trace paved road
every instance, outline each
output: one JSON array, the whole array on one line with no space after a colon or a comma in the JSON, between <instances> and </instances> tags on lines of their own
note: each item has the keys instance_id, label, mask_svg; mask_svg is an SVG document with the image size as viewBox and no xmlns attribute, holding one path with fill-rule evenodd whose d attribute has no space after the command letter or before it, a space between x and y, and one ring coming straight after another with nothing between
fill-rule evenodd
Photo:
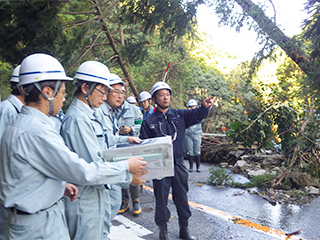
<instances>
[{"instance_id":1,"label":"paved road","mask_svg":"<svg viewBox=\"0 0 320 240\"><path fill-rule=\"evenodd\" d=\"M320 198L318 198L310 205L305 207L272 205L256 195L251 195L246 191L239 189L214 187L203 184L209 175L210 164L202 164L202 173L191 173L189 177L189 198L192 214L190 221L190 229L193 235L200 240L211 240L234 239L245 240L302 239L306 239L313 240L320 239L319 227L320 217ZM134 217L131 210L122 215L118 215L114 221L110 236L110 240L124 240L128 239L132 240L141 239L149 240L158 239L158 229L154 222L154 213L155 205L151 182L147 182L141 194L140 200L142 208L142 212L139 217ZM170 239L178 239L178 219L174 204L170 198L168 206L171 212L171 218L168 224L168 232ZM292 232L303 229L302 233L288 237L285 233Z\"/></svg>"}]
</instances>

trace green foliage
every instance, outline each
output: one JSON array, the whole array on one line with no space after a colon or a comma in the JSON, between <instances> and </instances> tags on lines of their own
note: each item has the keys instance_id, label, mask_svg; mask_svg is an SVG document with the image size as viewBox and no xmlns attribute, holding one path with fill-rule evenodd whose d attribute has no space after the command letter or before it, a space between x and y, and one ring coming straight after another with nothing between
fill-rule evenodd
<instances>
[{"instance_id":1,"label":"green foliage","mask_svg":"<svg viewBox=\"0 0 320 240\"><path fill-rule=\"evenodd\" d=\"M264 175L253 176L251 177L250 182L242 183L238 183L237 186L240 187L257 187L264 188L271 187L272 185L272 180L276 178L276 175L268 174Z\"/></svg>"},{"instance_id":2,"label":"green foliage","mask_svg":"<svg viewBox=\"0 0 320 240\"><path fill-rule=\"evenodd\" d=\"M63 1L48 1L37 0L33 1L1 1L0 4L1 13L0 18L0 54L2 59L14 65L19 64L24 57L35 52L40 52L52 54L54 53L55 45L55 40L61 36L61 29L58 22L57 14Z\"/></svg>"},{"instance_id":3,"label":"green foliage","mask_svg":"<svg viewBox=\"0 0 320 240\"><path fill-rule=\"evenodd\" d=\"M10 86L10 79L13 71L13 67L8 63L4 62L0 62L0 101L1 101L8 97L11 91Z\"/></svg>"},{"instance_id":4,"label":"green foliage","mask_svg":"<svg viewBox=\"0 0 320 240\"><path fill-rule=\"evenodd\" d=\"M170 0L161 0L163 1L151 0L136 1L134 0L120 0L122 13L121 14L122 18L128 24L137 23L141 24L142 29L144 33L150 33L159 32L159 33L164 45L178 38L192 33L193 28L195 24L196 7L204 1L202 0L192 1Z\"/></svg>"},{"instance_id":5,"label":"green foliage","mask_svg":"<svg viewBox=\"0 0 320 240\"><path fill-rule=\"evenodd\" d=\"M284 189L291 189L292 185L292 184L289 178L287 177L286 176L281 184L281 187Z\"/></svg>"},{"instance_id":6,"label":"green foliage","mask_svg":"<svg viewBox=\"0 0 320 240\"><path fill-rule=\"evenodd\" d=\"M194 64L192 69L194 84L188 93L188 97L196 99L200 103L205 98L211 96L216 96L218 100L218 107L214 107L210 113L209 117L207 117L203 125L206 132L220 132L222 126L229 126L233 121L246 120L247 118L244 112L246 109L255 104L254 95L249 84L245 82L242 76L243 68L234 69L231 74L223 75L212 67L207 70L200 68L198 64Z\"/></svg>"},{"instance_id":7,"label":"green foliage","mask_svg":"<svg viewBox=\"0 0 320 240\"><path fill-rule=\"evenodd\" d=\"M301 198L310 196L308 194L308 193L302 190L296 190L294 191L290 191L288 194L291 196L289 197L296 198Z\"/></svg>"},{"instance_id":8,"label":"green foliage","mask_svg":"<svg viewBox=\"0 0 320 240\"><path fill-rule=\"evenodd\" d=\"M216 168L213 166L208 170L210 171L210 175L208 178L208 184L215 185L229 185L233 184L233 178L231 174L227 173L226 169L224 168Z\"/></svg>"},{"instance_id":9,"label":"green foliage","mask_svg":"<svg viewBox=\"0 0 320 240\"><path fill-rule=\"evenodd\" d=\"M234 143L240 142L246 147L250 148L254 145L257 145L259 149L263 147L270 147L270 140L274 135L271 129L272 123L269 114L258 114L262 109L252 109L252 111L248 113L248 120L241 122L236 120L230 124L231 129L227 132L227 136L231 138Z\"/></svg>"}]
</instances>

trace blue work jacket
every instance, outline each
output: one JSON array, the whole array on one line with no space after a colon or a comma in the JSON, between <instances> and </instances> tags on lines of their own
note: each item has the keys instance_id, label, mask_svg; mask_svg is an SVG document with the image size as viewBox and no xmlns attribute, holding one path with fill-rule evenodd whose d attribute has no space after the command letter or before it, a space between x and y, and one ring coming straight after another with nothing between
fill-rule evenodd
<instances>
[{"instance_id":1,"label":"blue work jacket","mask_svg":"<svg viewBox=\"0 0 320 240\"><path fill-rule=\"evenodd\" d=\"M149 116L152 114L153 114L154 110L154 108L151 104L149 111L144 113L143 117L143 121L144 120Z\"/></svg>"},{"instance_id":2,"label":"blue work jacket","mask_svg":"<svg viewBox=\"0 0 320 240\"><path fill-rule=\"evenodd\" d=\"M140 131L140 138L142 139L158 137L165 136L171 136L173 140L173 145L174 159L175 163L179 163L184 160L185 148L185 129L195 124L200 122L207 116L209 112L209 108L206 108L203 106L195 109L190 110L182 109L169 109L164 115L160 110L156 109L155 113L151 115L143 121Z\"/></svg>"}]
</instances>

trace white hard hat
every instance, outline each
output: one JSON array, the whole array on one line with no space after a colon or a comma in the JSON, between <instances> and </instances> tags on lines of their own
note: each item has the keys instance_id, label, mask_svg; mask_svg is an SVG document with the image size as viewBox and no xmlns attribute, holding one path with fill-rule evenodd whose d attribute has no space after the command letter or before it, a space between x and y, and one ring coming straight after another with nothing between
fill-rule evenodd
<instances>
[{"instance_id":1,"label":"white hard hat","mask_svg":"<svg viewBox=\"0 0 320 240\"><path fill-rule=\"evenodd\" d=\"M131 96L129 96L126 100L128 101L126 102L133 103L131 104L136 103L136 101L135 97Z\"/></svg>"},{"instance_id":2,"label":"white hard hat","mask_svg":"<svg viewBox=\"0 0 320 240\"><path fill-rule=\"evenodd\" d=\"M122 81L122 80L117 74L111 73L110 74L110 85L118 84L122 84L120 85L125 86L126 84L126 83Z\"/></svg>"},{"instance_id":3,"label":"white hard hat","mask_svg":"<svg viewBox=\"0 0 320 240\"><path fill-rule=\"evenodd\" d=\"M92 82L99 83L97 84L102 84L112 89L109 84L110 74L108 67L101 63L97 61L86 61L81 64L76 72L76 74L74 78L81 81Z\"/></svg>"},{"instance_id":4,"label":"white hard hat","mask_svg":"<svg viewBox=\"0 0 320 240\"><path fill-rule=\"evenodd\" d=\"M66 76L65 71L63 67L59 61L55 58L47 54L40 53L36 53L28 56L22 60L19 75L19 84L20 86L47 80L63 80L61 81L74 80L71 78Z\"/></svg>"},{"instance_id":5,"label":"white hard hat","mask_svg":"<svg viewBox=\"0 0 320 240\"><path fill-rule=\"evenodd\" d=\"M21 65L17 65L19 66L16 66L12 74L10 81L15 83L19 83L19 73Z\"/></svg>"},{"instance_id":6,"label":"white hard hat","mask_svg":"<svg viewBox=\"0 0 320 240\"><path fill-rule=\"evenodd\" d=\"M197 106L198 105L195 99L190 99L187 104L188 107Z\"/></svg>"},{"instance_id":7,"label":"white hard hat","mask_svg":"<svg viewBox=\"0 0 320 240\"><path fill-rule=\"evenodd\" d=\"M144 101L148 99L151 99L151 97L150 93L146 91L142 91L138 96L138 99L139 103Z\"/></svg>"},{"instance_id":8,"label":"white hard hat","mask_svg":"<svg viewBox=\"0 0 320 240\"><path fill-rule=\"evenodd\" d=\"M172 91L170 87L167 83L163 82L159 82L155 83L152 87L151 92L151 96L154 97L154 93L158 91L159 90L163 89L167 89L171 92L169 93L172 94Z\"/></svg>"}]
</instances>

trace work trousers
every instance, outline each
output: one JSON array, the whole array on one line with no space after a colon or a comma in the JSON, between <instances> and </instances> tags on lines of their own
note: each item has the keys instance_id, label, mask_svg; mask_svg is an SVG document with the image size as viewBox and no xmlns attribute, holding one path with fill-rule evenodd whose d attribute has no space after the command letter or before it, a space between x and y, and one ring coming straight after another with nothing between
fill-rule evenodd
<instances>
[{"instance_id":1,"label":"work trousers","mask_svg":"<svg viewBox=\"0 0 320 240\"><path fill-rule=\"evenodd\" d=\"M110 230L112 226L112 221L117 214L120 208L121 204L121 187L117 185L113 184L110 184L108 189L105 189L105 205L106 209L104 223L104 231L103 229L104 235L103 239L108 240L108 235L110 234Z\"/></svg>"},{"instance_id":2,"label":"work trousers","mask_svg":"<svg viewBox=\"0 0 320 240\"><path fill-rule=\"evenodd\" d=\"M92 186L81 186L77 185L79 192L77 198L72 202L65 198L66 213L66 217L70 235L71 239L76 240L92 239L97 240L103 239L103 233L104 223L106 208L110 209L110 203L106 207L105 200L105 191L104 187L99 188Z\"/></svg>"},{"instance_id":3,"label":"work trousers","mask_svg":"<svg viewBox=\"0 0 320 240\"><path fill-rule=\"evenodd\" d=\"M188 189L188 171L183 161L174 165L174 177L166 177L160 180L153 180L154 193L156 201L155 221L158 226L161 226L167 223L170 217L170 212L167 206L168 202L168 198L170 187L172 187L172 198L176 207L179 218L187 219L191 216L191 212L189 207L187 195Z\"/></svg>"},{"instance_id":4,"label":"work trousers","mask_svg":"<svg viewBox=\"0 0 320 240\"><path fill-rule=\"evenodd\" d=\"M8 220L7 239L12 240L10 239L18 240L35 239L58 240L70 240L64 212L64 205L61 199L58 202L46 210L40 211L34 214L27 214L25 213L21 214L16 212L16 210L10 210Z\"/></svg>"},{"instance_id":5,"label":"work trousers","mask_svg":"<svg viewBox=\"0 0 320 240\"><path fill-rule=\"evenodd\" d=\"M5 208L3 204L1 202L0 207L0 240L5 240L6 238L6 224L9 213L9 209Z\"/></svg>"},{"instance_id":6,"label":"work trousers","mask_svg":"<svg viewBox=\"0 0 320 240\"><path fill-rule=\"evenodd\" d=\"M187 150L187 155L194 156L201 155L201 148L200 150L201 144L201 134L195 134L193 135L186 135L185 138Z\"/></svg>"}]
</instances>

